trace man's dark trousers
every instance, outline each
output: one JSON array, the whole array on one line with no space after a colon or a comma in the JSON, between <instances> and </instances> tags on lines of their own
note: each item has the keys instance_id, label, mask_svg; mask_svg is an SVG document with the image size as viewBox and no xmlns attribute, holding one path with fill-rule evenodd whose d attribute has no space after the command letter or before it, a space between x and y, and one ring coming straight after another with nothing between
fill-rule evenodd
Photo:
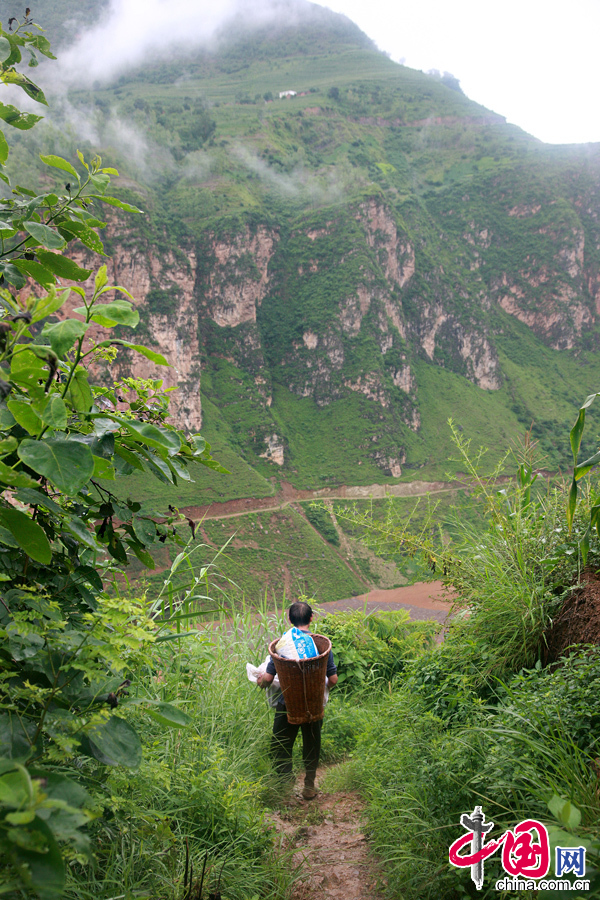
<instances>
[{"instance_id":1,"label":"man's dark trousers","mask_svg":"<svg viewBox=\"0 0 600 900\"><path fill-rule=\"evenodd\" d=\"M280 776L292 776L292 756L293 746L299 730L302 729L303 749L303 760L307 779L314 782L320 756L322 720L301 724L289 724L286 711L276 709L271 744L271 752L274 759L275 769Z\"/></svg>"}]
</instances>

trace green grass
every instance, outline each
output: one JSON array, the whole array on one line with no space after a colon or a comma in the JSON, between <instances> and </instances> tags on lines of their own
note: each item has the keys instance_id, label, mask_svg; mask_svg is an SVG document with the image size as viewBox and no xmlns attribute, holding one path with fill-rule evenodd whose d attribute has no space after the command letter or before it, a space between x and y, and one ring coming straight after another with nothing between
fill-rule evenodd
<instances>
[{"instance_id":1,"label":"green grass","mask_svg":"<svg viewBox=\"0 0 600 900\"><path fill-rule=\"evenodd\" d=\"M121 499L130 496L141 497L144 511L164 514L170 504L179 508L221 503L239 498L272 496L275 492L273 485L263 477L232 449L225 424L217 418L209 400L204 400L203 407L205 422L201 432L211 446L211 454L229 471L228 475L216 472L192 461L188 470L193 481L180 480L177 486L165 484L142 473L135 473L114 483L106 483L108 488L115 491Z\"/></svg>"},{"instance_id":2,"label":"green grass","mask_svg":"<svg viewBox=\"0 0 600 900\"><path fill-rule=\"evenodd\" d=\"M197 537L200 543L195 555L196 562L206 564L227 544L217 561L220 576L218 581L230 597L239 605L244 600L254 607L266 599L271 603L280 602L283 596L290 602L302 594L313 597L318 602L342 599L365 592L366 586L330 544L321 538L319 534L292 505L283 509L243 515L221 520L205 520L198 528ZM136 567L131 569L134 576L144 576L151 597L161 588L165 577L164 573L153 575ZM183 584L187 575L182 569L175 583Z\"/></svg>"},{"instance_id":3,"label":"green grass","mask_svg":"<svg viewBox=\"0 0 600 900\"><path fill-rule=\"evenodd\" d=\"M95 865L76 863L70 866L66 897L105 900L124 894L143 897L181 897L187 849L194 868L193 889L198 891L204 856L208 862L204 890L215 890L221 869L223 894L232 900L245 900L256 895L269 900L285 900L292 877L286 858L273 853L272 840L265 828L265 805L272 793L268 749L271 714L260 691L246 679L245 663L264 657L265 629L281 630L274 618L251 622L237 615L234 629L224 627L181 642L173 652L168 644L154 647L152 659L137 668L130 692L132 698L157 698L175 704L192 718L187 728L164 728L134 707L120 710L138 729L144 746L143 760L138 770L99 766L79 772L100 803L105 796L111 798L112 816L93 823L91 829Z\"/></svg>"}]
</instances>

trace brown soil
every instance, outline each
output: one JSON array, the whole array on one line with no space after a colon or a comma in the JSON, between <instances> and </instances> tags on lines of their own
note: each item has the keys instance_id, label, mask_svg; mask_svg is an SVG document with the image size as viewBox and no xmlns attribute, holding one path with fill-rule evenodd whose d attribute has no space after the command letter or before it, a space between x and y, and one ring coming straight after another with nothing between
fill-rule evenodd
<instances>
[{"instance_id":1,"label":"brown soil","mask_svg":"<svg viewBox=\"0 0 600 900\"><path fill-rule=\"evenodd\" d=\"M575 588L566 600L551 627L545 634L546 656L545 663L556 662L562 656L568 655L568 648L583 644L600 644L600 573L586 569L582 576L581 584Z\"/></svg>"},{"instance_id":2,"label":"brown soil","mask_svg":"<svg viewBox=\"0 0 600 900\"><path fill-rule=\"evenodd\" d=\"M363 804L354 792L321 793L312 801L301 800L302 780L296 784L296 796L284 810L271 814L271 820L280 838L282 849L293 851L292 862L297 878L290 900L380 900L380 895L376 888L375 862L368 855L367 841L362 829Z\"/></svg>"},{"instance_id":3,"label":"brown soil","mask_svg":"<svg viewBox=\"0 0 600 900\"><path fill-rule=\"evenodd\" d=\"M410 613L411 619L435 619L443 624L448 617L453 599L441 581L433 582L422 582L386 590L377 589L361 595L342 600L323 603L318 605L318 611L324 613L364 609L368 612L405 609Z\"/></svg>"}]
</instances>

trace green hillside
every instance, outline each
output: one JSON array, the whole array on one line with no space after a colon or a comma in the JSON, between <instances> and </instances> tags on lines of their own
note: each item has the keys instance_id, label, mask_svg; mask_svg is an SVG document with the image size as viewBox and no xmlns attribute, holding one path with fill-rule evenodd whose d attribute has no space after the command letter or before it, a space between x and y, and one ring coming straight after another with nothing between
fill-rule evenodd
<instances>
[{"instance_id":1,"label":"green hillside","mask_svg":"<svg viewBox=\"0 0 600 900\"><path fill-rule=\"evenodd\" d=\"M449 416L496 457L532 425L551 469L567 465L567 433L579 402L600 383L597 349L600 301L599 146L547 147L442 81L392 62L350 21L323 8L302 2L276 5L270 21L258 28L241 19L207 48L165 50L143 66L118 72L110 82L69 89L68 98L52 95L48 120L32 133L19 134L10 158L13 172L35 178L38 152L98 151L122 172L120 192L143 208L147 215L111 225L105 245L114 258L115 276L136 291L142 313L141 333L170 356L183 337L195 342L185 362L176 364L191 427L202 427L218 438L226 464L234 473L230 487L198 485L198 492L211 500L269 493L273 476L303 487L441 477L455 469L446 421ZM104 5L63 3L38 10L53 37L66 40L65 22L98 17ZM200 371L203 413L200 407L195 371ZM133 268L148 275L127 283ZM279 91L296 91L295 97L279 99Z\"/></svg>"}]
</instances>

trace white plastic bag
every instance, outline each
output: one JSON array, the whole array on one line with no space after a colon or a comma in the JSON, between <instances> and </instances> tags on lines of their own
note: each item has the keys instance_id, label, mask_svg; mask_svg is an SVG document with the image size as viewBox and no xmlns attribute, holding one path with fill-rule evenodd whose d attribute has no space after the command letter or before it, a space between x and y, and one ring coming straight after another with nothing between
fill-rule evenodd
<instances>
[{"instance_id":1,"label":"white plastic bag","mask_svg":"<svg viewBox=\"0 0 600 900\"><path fill-rule=\"evenodd\" d=\"M278 655L287 659L300 660L302 659L313 658L319 655L317 648L311 634L301 630L296 627L293 627L285 632L277 643L275 648Z\"/></svg>"},{"instance_id":2,"label":"white plastic bag","mask_svg":"<svg viewBox=\"0 0 600 900\"><path fill-rule=\"evenodd\" d=\"M274 680L266 687L266 696L269 706L275 708L282 695L279 680L276 674ZM260 666L256 667L249 663L246 664L247 677L252 683L257 684L259 676L266 673L267 666L270 660L270 656L267 656L265 660Z\"/></svg>"}]
</instances>

